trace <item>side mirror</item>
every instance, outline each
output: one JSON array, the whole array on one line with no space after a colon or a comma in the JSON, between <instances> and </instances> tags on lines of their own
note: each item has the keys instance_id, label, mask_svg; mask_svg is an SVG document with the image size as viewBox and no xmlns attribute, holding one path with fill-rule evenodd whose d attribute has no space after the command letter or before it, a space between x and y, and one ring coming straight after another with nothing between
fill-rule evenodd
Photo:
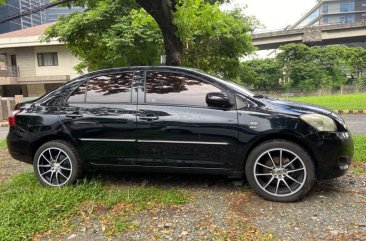
<instances>
[{"instance_id":1,"label":"side mirror","mask_svg":"<svg viewBox=\"0 0 366 241\"><path fill-rule=\"evenodd\" d=\"M218 92L211 92L206 95L206 104L207 102L208 106L217 107L231 107L232 105L226 93Z\"/></svg>"}]
</instances>

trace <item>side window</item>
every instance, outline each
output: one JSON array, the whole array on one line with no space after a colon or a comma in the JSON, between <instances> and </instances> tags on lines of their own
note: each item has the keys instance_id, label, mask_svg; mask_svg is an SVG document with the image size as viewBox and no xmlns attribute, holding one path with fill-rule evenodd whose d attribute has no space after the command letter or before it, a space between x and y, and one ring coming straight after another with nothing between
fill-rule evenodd
<instances>
[{"instance_id":1,"label":"side window","mask_svg":"<svg viewBox=\"0 0 366 241\"><path fill-rule=\"evenodd\" d=\"M85 96L87 85L88 84L84 83L78 87L70 96L67 102L71 103L74 102L85 102Z\"/></svg>"},{"instance_id":2,"label":"side window","mask_svg":"<svg viewBox=\"0 0 366 241\"><path fill-rule=\"evenodd\" d=\"M145 90L146 98L146 103L153 104L173 104L178 105L201 106L207 106L206 101L206 94L210 92L222 92L219 88L187 75L180 74L174 73L151 71L153 72L147 72L146 79L146 86Z\"/></svg>"},{"instance_id":3,"label":"side window","mask_svg":"<svg viewBox=\"0 0 366 241\"><path fill-rule=\"evenodd\" d=\"M127 102L131 102L132 84L133 79L134 75L133 72L124 72L126 73L106 75L96 77L89 80L88 85L87 91L86 102L111 103L122 102L126 103Z\"/></svg>"}]
</instances>

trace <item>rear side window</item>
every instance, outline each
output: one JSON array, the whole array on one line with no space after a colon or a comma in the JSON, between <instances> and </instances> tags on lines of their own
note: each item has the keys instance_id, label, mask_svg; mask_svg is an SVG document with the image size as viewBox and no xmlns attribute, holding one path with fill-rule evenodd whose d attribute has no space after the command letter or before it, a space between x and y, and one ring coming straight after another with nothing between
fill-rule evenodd
<instances>
[{"instance_id":1,"label":"rear side window","mask_svg":"<svg viewBox=\"0 0 366 241\"><path fill-rule=\"evenodd\" d=\"M85 95L87 87L87 85L88 84L84 83L75 90L70 96L68 100L68 102L85 102Z\"/></svg>"},{"instance_id":2,"label":"rear side window","mask_svg":"<svg viewBox=\"0 0 366 241\"><path fill-rule=\"evenodd\" d=\"M177 105L200 106L207 106L206 101L206 97L207 93L212 92L222 92L219 88L195 78L190 76L176 73L162 72L154 71L156 72L148 72L146 78L146 87L145 91L146 97L146 103L151 104L168 104Z\"/></svg>"},{"instance_id":3,"label":"rear side window","mask_svg":"<svg viewBox=\"0 0 366 241\"><path fill-rule=\"evenodd\" d=\"M89 80L88 85L86 100L86 102L111 103L112 102L131 102L131 95L133 76L132 71L127 73L100 76Z\"/></svg>"},{"instance_id":4,"label":"rear side window","mask_svg":"<svg viewBox=\"0 0 366 241\"><path fill-rule=\"evenodd\" d=\"M81 102L106 103L126 103L131 102L131 98L132 83L134 75L132 72L127 72L125 73L104 75L92 78L85 84L82 85L74 91L74 93L69 97L68 102Z\"/></svg>"}]
</instances>

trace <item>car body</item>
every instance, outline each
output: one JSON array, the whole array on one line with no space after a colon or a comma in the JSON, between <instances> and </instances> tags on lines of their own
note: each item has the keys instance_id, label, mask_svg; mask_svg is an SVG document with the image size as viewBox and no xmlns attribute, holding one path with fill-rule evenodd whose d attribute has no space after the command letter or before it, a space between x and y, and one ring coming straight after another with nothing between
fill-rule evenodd
<instances>
[{"instance_id":1,"label":"car body","mask_svg":"<svg viewBox=\"0 0 366 241\"><path fill-rule=\"evenodd\" d=\"M9 120L10 130L7 139L9 151L13 158L34 165L36 174L42 183L49 186L58 186L74 183L81 174L81 170L105 170L177 172L221 174L234 178L242 177L246 174L249 182L258 194L272 201L294 201L304 196L315 179L325 179L338 177L345 174L353 157L353 143L351 135L341 117L333 112L321 107L269 98L254 94L233 83L225 81L197 70L179 67L155 66L120 68L97 71L75 79L34 101L18 104ZM61 157L70 163L65 166L56 159ZM293 169L282 168L283 162L289 164ZM295 174L300 178L293 181ZM61 174L68 177L62 180ZM272 179L271 185L266 183ZM77 167L77 171L70 170Z\"/></svg>"}]
</instances>

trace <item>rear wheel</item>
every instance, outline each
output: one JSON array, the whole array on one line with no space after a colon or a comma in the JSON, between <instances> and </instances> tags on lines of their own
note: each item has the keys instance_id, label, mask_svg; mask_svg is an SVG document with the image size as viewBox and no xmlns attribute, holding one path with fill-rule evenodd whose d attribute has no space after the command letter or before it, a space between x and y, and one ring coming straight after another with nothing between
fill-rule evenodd
<instances>
[{"instance_id":1,"label":"rear wheel","mask_svg":"<svg viewBox=\"0 0 366 241\"><path fill-rule=\"evenodd\" d=\"M59 141L50 141L41 146L37 151L34 157L33 163L34 171L38 179L43 185L53 187L58 187L67 185L74 184L80 176L82 168L76 151L74 147L67 142Z\"/></svg>"},{"instance_id":2,"label":"rear wheel","mask_svg":"<svg viewBox=\"0 0 366 241\"><path fill-rule=\"evenodd\" d=\"M268 200L282 202L289 202L296 201L304 197L311 188L315 179L315 171L313 162L307 152L297 144L288 141L280 140L274 140L272 141L264 142L253 150L250 154L246 163L245 170L248 181L250 185L257 194Z\"/></svg>"}]
</instances>

